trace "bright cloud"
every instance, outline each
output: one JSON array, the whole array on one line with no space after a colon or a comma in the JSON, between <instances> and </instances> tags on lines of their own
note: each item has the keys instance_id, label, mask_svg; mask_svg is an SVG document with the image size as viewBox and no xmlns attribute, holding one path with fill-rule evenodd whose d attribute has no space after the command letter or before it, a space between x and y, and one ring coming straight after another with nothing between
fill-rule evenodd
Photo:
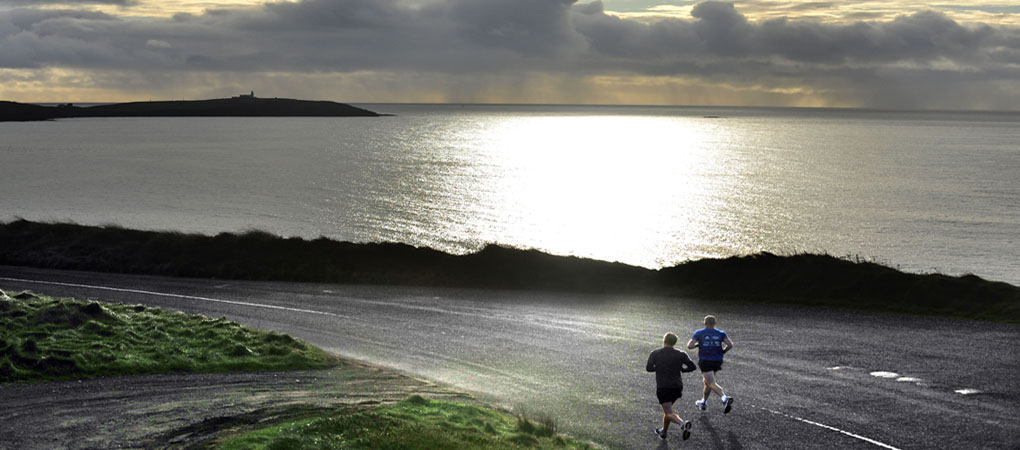
<instances>
[{"instance_id":1,"label":"bright cloud","mask_svg":"<svg viewBox=\"0 0 1020 450\"><path fill-rule=\"evenodd\" d=\"M936 11L960 23L986 23L1002 25L1020 25L1020 5L1004 1L970 0L955 0L943 3L924 2L911 0L865 1L850 2L819 0L747 0L731 2L751 21L760 21L781 18L818 21L828 23L844 23L860 21L889 21L900 15L908 15L924 11ZM616 16L637 19L650 19L666 17L685 19L689 17L691 11L698 1L675 0L605 0L605 9Z\"/></svg>"},{"instance_id":2,"label":"bright cloud","mask_svg":"<svg viewBox=\"0 0 1020 450\"><path fill-rule=\"evenodd\" d=\"M623 0L585 3L568 0L306 0L298 2L159 2L177 6L177 14L137 18L153 1L94 0L30 7L28 2L6 2L0 12L0 98L39 101L71 101L222 96L253 89L275 95L348 101L399 101L722 104L1015 109L1020 100L1020 27L1011 25L1012 7L960 2L951 7L917 8L893 14L886 3L845 5L841 2L675 2L665 5L629 3L637 12L614 13L607 5L623 5ZM963 20L995 16L1004 20Z\"/></svg>"}]
</instances>

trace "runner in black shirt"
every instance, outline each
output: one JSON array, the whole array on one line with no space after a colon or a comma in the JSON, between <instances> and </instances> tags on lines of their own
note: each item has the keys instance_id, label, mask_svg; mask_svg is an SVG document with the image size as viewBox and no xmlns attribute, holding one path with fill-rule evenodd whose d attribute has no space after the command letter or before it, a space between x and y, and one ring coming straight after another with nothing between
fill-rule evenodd
<instances>
[{"instance_id":1,"label":"runner in black shirt","mask_svg":"<svg viewBox=\"0 0 1020 450\"><path fill-rule=\"evenodd\" d=\"M663 347L655 350L649 356L645 369L649 372L656 372L656 394L663 411L662 427L654 431L664 441L667 437L667 431L671 422L680 425L682 430L682 439L687 440L690 436L691 422L686 422L677 415L672 409L673 403L682 396L683 386L681 374L693 371L697 368L686 352L674 348L678 338L674 333L666 333L663 339Z\"/></svg>"}]
</instances>

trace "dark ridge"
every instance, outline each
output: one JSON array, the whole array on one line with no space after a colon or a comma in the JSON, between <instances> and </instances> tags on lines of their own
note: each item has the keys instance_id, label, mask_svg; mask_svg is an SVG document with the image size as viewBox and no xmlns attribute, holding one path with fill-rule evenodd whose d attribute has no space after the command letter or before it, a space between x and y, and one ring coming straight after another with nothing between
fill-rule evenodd
<instances>
[{"instance_id":1,"label":"dark ridge","mask_svg":"<svg viewBox=\"0 0 1020 450\"><path fill-rule=\"evenodd\" d=\"M282 238L262 231L251 231L239 234L221 233L214 236L134 230L113 226L97 227L63 223L49 224L18 220L0 226L0 264L46 268L210 278L337 282L342 283L549 289L591 291L610 290L619 286L636 285L638 280L653 273L645 269L619 264L490 246L477 253L459 256L398 243L370 243L358 244L325 239ZM625 278L631 283L618 283Z\"/></svg>"},{"instance_id":2,"label":"dark ridge","mask_svg":"<svg viewBox=\"0 0 1020 450\"><path fill-rule=\"evenodd\" d=\"M187 101L137 102L94 106L80 109L82 117L158 117L181 116L378 116L377 113L345 104L328 101L312 101L288 99L243 97L239 98Z\"/></svg>"},{"instance_id":3,"label":"dark ridge","mask_svg":"<svg viewBox=\"0 0 1020 450\"><path fill-rule=\"evenodd\" d=\"M280 117L311 116L322 117L376 117L380 114L350 105L328 101L314 101L244 96L224 99L185 101L167 101L122 103L84 107L79 107L68 104L51 107L11 102L0 102L0 121L22 121L82 117L241 117L265 116Z\"/></svg>"},{"instance_id":4,"label":"dark ridge","mask_svg":"<svg viewBox=\"0 0 1020 450\"><path fill-rule=\"evenodd\" d=\"M64 108L50 107L6 101L0 101L0 122L5 121L33 121L48 120L67 116L68 111Z\"/></svg>"},{"instance_id":5,"label":"dark ridge","mask_svg":"<svg viewBox=\"0 0 1020 450\"><path fill-rule=\"evenodd\" d=\"M42 223L20 220L0 225L0 264L45 268L210 278L515 289L532 289L581 292L689 295L757 302L773 302L952 316L1020 323L1020 287L1005 283L988 281L973 275L956 277L939 274L909 274L882 265L814 254L781 256L765 253L748 256L694 261L659 270L490 245L476 253L459 256L398 243L350 243L325 239L283 238L261 231L207 235L132 230L114 226L98 227L64 223Z\"/></svg>"},{"instance_id":6,"label":"dark ridge","mask_svg":"<svg viewBox=\"0 0 1020 450\"><path fill-rule=\"evenodd\" d=\"M769 253L760 253L754 255L694 261L660 270L659 280L666 283L665 288L684 288L693 293L767 302L826 305L907 313L955 316L1020 324L1020 287L1007 283L986 280L971 274L960 276L906 273L877 263L817 254L803 254L780 256Z\"/></svg>"}]
</instances>

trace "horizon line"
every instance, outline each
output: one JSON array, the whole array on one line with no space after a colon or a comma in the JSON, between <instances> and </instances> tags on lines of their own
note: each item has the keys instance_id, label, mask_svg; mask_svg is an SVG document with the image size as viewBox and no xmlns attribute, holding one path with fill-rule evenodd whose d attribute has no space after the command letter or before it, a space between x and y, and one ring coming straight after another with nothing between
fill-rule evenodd
<instances>
[{"instance_id":1,"label":"horizon line","mask_svg":"<svg viewBox=\"0 0 1020 450\"><path fill-rule=\"evenodd\" d=\"M1020 109L1009 110L993 109L946 109L942 108L924 109L909 109L854 106L802 106L780 105L709 105L687 104L648 104L572 103L492 102L398 102L326 100L322 99L310 100L286 97L254 97L258 99L277 99L319 101L329 101L351 105L412 105L435 106L483 106L588 107L625 108L631 107L650 108L677 108L692 109L696 108L715 109L779 109L804 110L859 111L912 113L979 113L1002 114L1020 114ZM116 101L26 101L0 100L9 102L38 105L42 106L68 104L97 105L148 102L196 101L230 99L235 97L220 97L200 99L159 99Z\"/></svg>"}]
</instances>

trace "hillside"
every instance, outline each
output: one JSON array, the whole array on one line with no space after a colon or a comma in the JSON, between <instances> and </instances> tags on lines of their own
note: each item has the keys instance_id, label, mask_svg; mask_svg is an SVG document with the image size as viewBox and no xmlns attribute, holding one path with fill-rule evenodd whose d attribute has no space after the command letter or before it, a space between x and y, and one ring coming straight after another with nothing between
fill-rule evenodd
<instances>
[{"instance_id":1,"label":"hillside","mask_svg":"<svg viewBox=\"0 0 1020 450\"><path fill-rule=\"evenodd\" d=\"M276 98L258 98L245 96L222 99L183 101L165 101L121 103L82 107L64 105L52 107L12 102L0 102L0 121L23 121L46 120L61 118L88 117L251 117L257 116L274 117L292 117L303 116L326 117L377 117L378 113L349 105L330 101L314 101Z\"/></svg>"},{"instance_id":2,"label":"hillside","mask_svg":"<svg viewBox=\"0 0 1020 450\"><path fill-rule=\"evenodd\" d=\"M27 104L5 101L0 101L0 122L7 121L32 121L47 120L64 117L68 114L68 109L63 107L48 107L31 104Z\"/></svg>"},{"instance_id":3,"label":"hillside","mask_svg":"<svg viewBox=\"0 0 1020 450\"><path fill-rule=\"evenodd\" d=\"M690 261L657 271L616 263L490 245L473 254L458 255L396 243L356 243L319 239L284 238L256 230L240 234L222 233L212 236L59 223L51 224L18 220L0 225L0 265L224 279L277 280L365 284L435 286L640 294L688 295L754 302L797 304L953 316L1020 324L1020 286L985 280L973 275L913 274L871 262L811 254L777 255L767 253Z\"/></svg>"}]
</instances>

